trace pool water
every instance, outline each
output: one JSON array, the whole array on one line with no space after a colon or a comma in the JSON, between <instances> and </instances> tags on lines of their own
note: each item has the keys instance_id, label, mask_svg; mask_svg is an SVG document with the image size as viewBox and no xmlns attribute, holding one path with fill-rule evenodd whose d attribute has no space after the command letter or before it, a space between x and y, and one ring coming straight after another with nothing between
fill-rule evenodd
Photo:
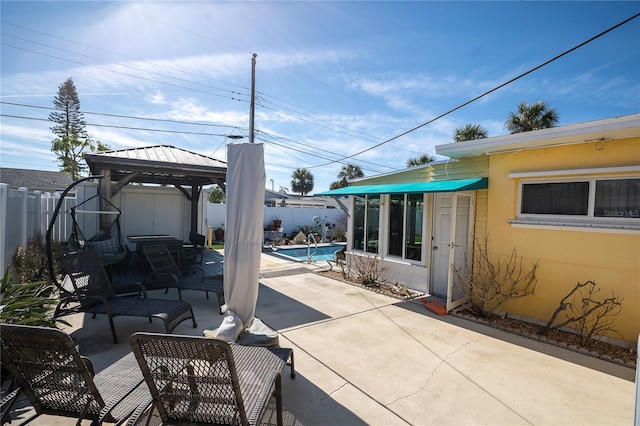
<instances>
[{"instance_id":1,"label":"pool water","mask_svg":"<svg viewBox=\"0 0 640 426\"><path fill-rule=\"evenodd\" d=\"M345 247L345 244L333 244L329 245L310 246L311 261L331 261L335 260L335 252ZM309 253L307 247L290 248L288 247L276 247L272 253L272 254L298 261L306 262Z\"/></svg>"}]
</instances>

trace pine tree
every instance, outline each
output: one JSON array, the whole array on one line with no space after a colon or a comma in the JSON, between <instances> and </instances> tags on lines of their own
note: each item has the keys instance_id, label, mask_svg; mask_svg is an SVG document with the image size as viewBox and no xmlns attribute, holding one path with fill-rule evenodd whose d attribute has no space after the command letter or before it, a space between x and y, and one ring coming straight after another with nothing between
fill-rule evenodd
<instances>
[{"instance_id":1,"label":"pine tree","mask_svg":"<svg viewBox=\"0 0 640 426\"><path fill-rule=\"evenodd\" d=\"M86 123L80 108L80 103L73 80L69 78L63 84L59 86L58 93L53 102L56 111L49 114L49 119L57 124L50 128L57 138L52 141L52 151L56 154L62 170L70 174L75 181L88 166L82 164L85 150L106 149L102 144L91 141L85 129Z\"/></svg>"}]
</instances>

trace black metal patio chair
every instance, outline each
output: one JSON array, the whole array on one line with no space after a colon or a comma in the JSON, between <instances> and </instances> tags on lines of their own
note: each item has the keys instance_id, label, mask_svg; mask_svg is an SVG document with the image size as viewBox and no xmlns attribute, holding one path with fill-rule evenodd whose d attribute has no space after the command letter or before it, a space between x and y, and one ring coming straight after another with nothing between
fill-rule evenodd
<instances>
[{"instance_id":1,"label":"black metal patio chair","mask_svg":"<svg viewBox=\"0 0 640 426\"><path fill-rule=\"evenodd\" d=\"M25 395L33 408L32 416L24 420L24 424L43 414L48 415L78 418L78 426L83 419L90 419L96 424L104 422L122 424L135 410L140 404L147 405L150 398L149 392L134 356L130 354L95 375L90 359L79 354L74 343L69 335L62 331L52 328L7 324L1 324L0 329L2 365L7 369L19 387L5 407L3 400L3 424L7 421L11 421L10 410L17 400L16 396Z\"/></svg>"},{"instance_id":2,"label":"black metal patio chair","mask_svg":"<svg viewBox=\"0 0 640 426\"><path fill-rule=\"evenodd\" d=\"M222 314L222 307L225 302L224 297L223 278L221 275L211 276L205 276L205 272L201 267L194 265L187 267L179 268L171 255L169 250L165 244L144 245L143 252L146 260L152 271L145 279L143 284L152 286L155 288L164 286L168 288L177 288L179 294L179 298L182 299L181 291L186 290L204 291L208 300L209 298L209 292L215 292L220 310L220 314Z\"/></svg>"},{"instance_id":3,"label":"black metal patio chair","mask_svg":"<svg viewBox=\"0 0 640 426\"><path fill-rule=\"evenodd\" d=\"M193 310L190 304L184 301L148 298L144 286L140 285L139 290L140 296L117 296L99 257L94 250L68 253L61 258L61 269L68 279L67 287L73 290L67 303L78 302L78 311L96 315L101 314L107 315L114 343L118 342L113 320L117 316L147 317L151 323L152 318L158 318L163 321L166 333L170 333L179 323L188 319L192 320L194 329L197 327ZM70 311L57 310L55 315L61 315Z\"/></svg>"},{"instance_id":4,"label":"black metal patio chair","mask_svg":"<svg viewBox=\"0 0 640 426\"><path fill-rule=\"evenodd\" d=\"M282 425L282 412L281 374L286 362L266 348L229 344L221 340L196 336L167 335L148 333L135 333L130 340L133 350L154 402L148 407L140 406L129 420L129 424L197 424L206 423L232 425L257 425L265 415L270 397L275 396L277 424Z\"/></svg>"},{"instance_id":5,"label":"black metal patio chair","mask_svg":"<svg viewBox=\"0 0 640 426\"><path fill-rule=\"evenodd\" d=\"M202 264L204 260L204 253L205 249L206 239L205 235L197 233L191 232L189 237L189 241L183 243L182 252L182 257L186 260L193 258L195 260L200 259L199 263Z\"/></svg>"}]
</instances>

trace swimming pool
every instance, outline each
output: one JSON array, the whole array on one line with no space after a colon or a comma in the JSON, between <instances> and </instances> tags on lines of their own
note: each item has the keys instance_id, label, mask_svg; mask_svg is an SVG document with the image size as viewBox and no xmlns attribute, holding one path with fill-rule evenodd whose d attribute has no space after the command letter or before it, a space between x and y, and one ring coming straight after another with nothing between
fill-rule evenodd
<instances>
[{"instance_id":1,"label":"swimming pool","mask_svg":"<svg viewBox=\"0 0 640 426\"><path fill-rule=\"evenodd\" d=\"M317 246L313 245L309 248L307 247L280 247L274 248L272 254L297 261L307 262L308 254L311 254L311 261L326 261L335 260L335 252L345 247L345 244L332 244L328 245L319 245Z\"/></svg>"}]
</instances>

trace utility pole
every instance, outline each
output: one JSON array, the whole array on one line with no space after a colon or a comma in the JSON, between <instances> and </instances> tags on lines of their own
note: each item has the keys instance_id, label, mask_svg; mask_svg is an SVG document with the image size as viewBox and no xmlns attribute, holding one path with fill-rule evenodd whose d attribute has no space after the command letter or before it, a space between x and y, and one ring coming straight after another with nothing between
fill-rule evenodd
<instances>
[{"instance_id":1,"label":"utility pole","mask_svg":"<svg viewBox=\"0 0 640 426\"><path fill-rule=\"evenodd\" d=\"M255 70L256 60L257 54L254 53L252 57L252 64L251 87L250 113L249 134L249 142L254 144L254 127L255 93Z\"/></svg>"}]
</instances>

